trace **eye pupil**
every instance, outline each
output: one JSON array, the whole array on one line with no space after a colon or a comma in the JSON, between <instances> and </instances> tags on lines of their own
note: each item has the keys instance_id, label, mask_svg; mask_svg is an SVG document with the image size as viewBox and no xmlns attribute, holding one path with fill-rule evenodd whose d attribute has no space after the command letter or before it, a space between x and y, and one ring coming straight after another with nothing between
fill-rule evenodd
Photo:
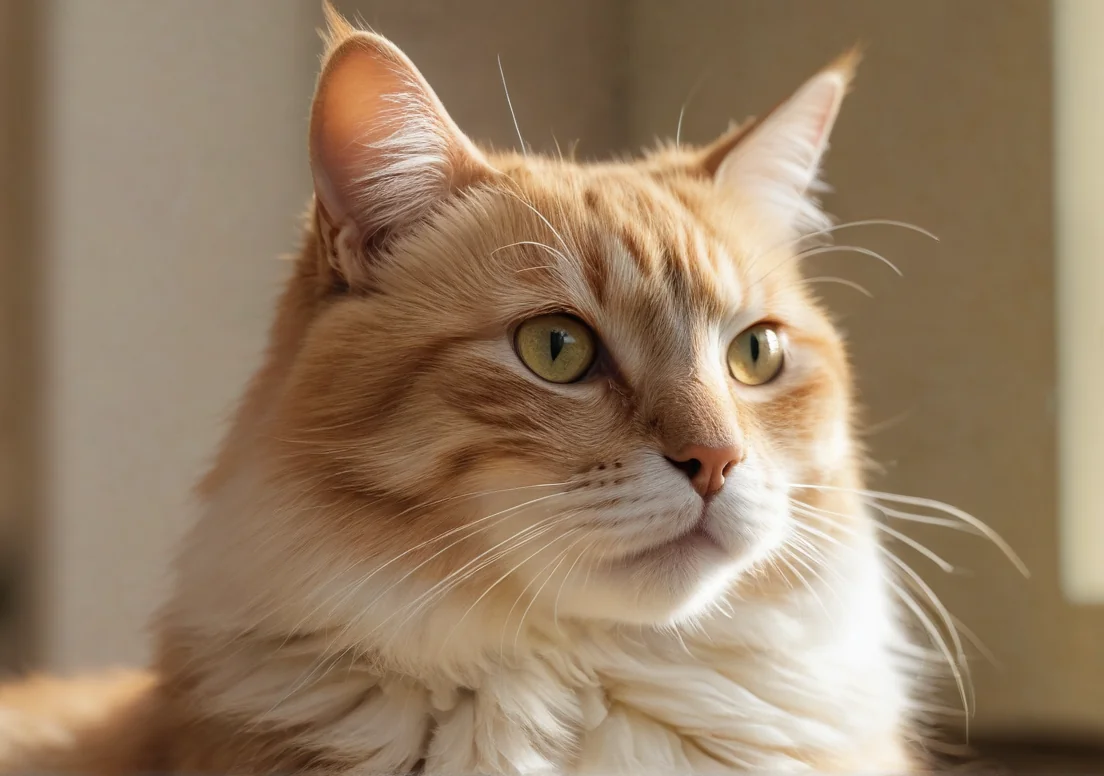
<instances>
[{"instance_id":1,"label":"eye pupil","mask_svg":"<svg viewBox=\"0 0 1104 776\"><path fill-rule=\"evenodd\" d=\"M749 347L751 359L755 362L758 362L760 355L760 343L758 335L754 335L749 338Z\"/></svg>"},{"instance_id":2,"label":"eye pupil","mask_svg":"<svg viewBox=\"0 0 1104 776\"><path fill-rule=\"evenodd\" d=\"M552 361L556 360L562 351L567 341L568 336L565 331L553 329L550 333L550 353Z\"/></svg>"}]
</instances>

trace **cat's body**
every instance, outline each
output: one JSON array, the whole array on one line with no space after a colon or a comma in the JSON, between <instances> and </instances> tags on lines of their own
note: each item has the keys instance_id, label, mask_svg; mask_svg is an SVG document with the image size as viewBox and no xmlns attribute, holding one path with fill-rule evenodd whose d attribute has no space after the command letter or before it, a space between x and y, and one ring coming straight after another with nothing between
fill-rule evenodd
<instances>
[{"instance_id":1,"label":"cat's body","mask_svg":"<svg viewBox=\"0 0 1104 776\"><path fill-rule=\"evenodd\" d=\"M157 657L150 673L87 684L45 681L0 690L0 767L95 772L479 773L902 772L916 767L908 651L864 498L847 363L839 336L801 281L795 256L825 222L807 195L850 74L847 61L827 69L763 121L706 148L663 148L640 162L597 165L479 151L460 134L410 63L383 39L349 28L331 12L331 43L311 122L316 194L302 251L279 309L268 353L201 495L204 510L180 557L176 588L157 623ZM561 371L576 355L584 368L569 381Z\"/></svg>"}]
</instances>

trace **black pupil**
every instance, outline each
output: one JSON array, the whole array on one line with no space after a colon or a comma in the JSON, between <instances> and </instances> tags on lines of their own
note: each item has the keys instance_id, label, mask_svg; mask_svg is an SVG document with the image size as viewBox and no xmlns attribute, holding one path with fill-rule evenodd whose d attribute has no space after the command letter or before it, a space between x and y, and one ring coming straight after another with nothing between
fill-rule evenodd
<instances>
[{"instance_id":1,"label":"black pupil","mask_svg":"<svg viewBox=\"0 0 1104 776\"><path fill-rule=\"evenodd\" d=\"M550 333L550 353L552 361L556 360L566 344L570 343L572 340L569 334L562 330L553 329Z\"/></svg>"},{"instance_id":2,"label":"black pupil","mask_svg":"<svg viewBox=\"0 0 1104 776\"><path fill-rule=\"evenodd\" d=\"M758 362L760 355L760 344L758 335L752 334L750 339L749 348L751 357L754 362Z\"/></svg>"}]
</instances>

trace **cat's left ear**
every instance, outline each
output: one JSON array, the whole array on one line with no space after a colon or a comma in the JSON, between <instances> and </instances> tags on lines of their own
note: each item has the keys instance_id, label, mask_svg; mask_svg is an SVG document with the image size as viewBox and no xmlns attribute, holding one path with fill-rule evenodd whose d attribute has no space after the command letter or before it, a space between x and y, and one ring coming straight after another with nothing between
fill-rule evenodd
<instances>
[{"instance_id":1,"label":"cat's left ear","mask_svg":"<svg viewBox=\"0 0 1104 776\"><path fill-rule=\"evenodd\" d=\"M799 235L825 228L828 219L820 210L815 196L822 157L827 149L830 134L860 58L856 50L842 57L806 82L791 97L749 128L741 128L722 137L705 150L702 162L707 172L713 176L717 186L754 205L760 213L777 227L791 234Z\"/></svg>"},{"instance_id":2,"label":"cat's left ear","mask_svg":"<svg viewBox=\"0 0 1104 776\"><path fill-rule=\"evenodd\" d=\"M325 0L324 8L328 23L327 49L311 112L310 131L310 158L317 199L327 221L359 245L409 227L424 217L449 196L495 174L484 156L456 125L426 80L401 50L381 36L354 28ZM344 255L337 269L349 279L363 269L355 259Z\"/></svg>"}]
</instances>

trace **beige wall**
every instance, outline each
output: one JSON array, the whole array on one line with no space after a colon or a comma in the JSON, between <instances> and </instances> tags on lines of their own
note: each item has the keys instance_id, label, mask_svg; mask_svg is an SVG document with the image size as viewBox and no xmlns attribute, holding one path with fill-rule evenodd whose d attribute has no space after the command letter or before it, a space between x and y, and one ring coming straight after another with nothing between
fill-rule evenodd
<instances>
[{"instance_id":1,"label":"beige wall","mask_svg":"<svg viewBox=\"0 0 1104 776\"><path fill-rule=\"evenodd\" d=\"M303 155L306 113L317 49L314 2L190 0L150 3L143 0L58 0L47 4L46 165L43 174L44 301L47 306L46 552L42 584L46 602L43 653L47 665L66 668L139 661L145 657L144 622L164 590L169 549L189 513L189 489L216 445L222 420L253 367L283 267L277 256L294 248L297 219L310 190Z\"/></svg>"},{"instance_id":2,"label":"beige wall","mask_svg":"<svg viewBox=\"0 0 1104 776\"><path fill-rule=\"evenodd\" d=\"M873 481L879 488L941 499L971 511L1000 531L1024 557L1034 577L1024 582L991 546L961 534L907 527L964 571L948 578L914 553L901 554L923 571L952 612L977 633L1002 664L1000 670L979 660L974 667L979 710L973 729L1016 728L1104 731L1104 609L1072 606L1059 589L1055 406L1054 256L1051 208L1053 167L1050 4L1033 0L930 0L908 3L861 0L815 4L796 0L697 0L681 4L644 0L635 4L633 117L634 141L672 131L688 91L703 72L706 76L685 115L684 136L698 141L720 130L727 120L768 108L820 66L858 40L868 53L837 127L826 176L839 192L828 203L843 220L879 217L912 221L940 235L938 245L899 230L865 229L841 234L838 240L880 250L901 265L903 280L867 258L851 254L817 263L816 274L838 275L862 282L877 297L870 301L846 289L830 296L851 339L870 426L890 424L869 438L873 456L887 471Z\"/></svg>"},{"instance_id":3,"label":"beige wall","mask_svg":"<svg viewBox=\"0 0 1104 776\"><path fill-rule=\"evenodd\" d=\"M518 148L517 136L504 93L497 58L501 61L522 136L535 149L553 150L555 137L565 152L577 140L579 156L602 155L621 149L627 133L629 116L623 86L628 83L627 56L629 33L625 23L628 0L531 0L527 2L504 2L500 0L471 0L450 7L436 0L344 0L337 5L351 16L357 15L377 31L393 39L416 62L460 126L474 138L501 147Z\"/></svg>"}]
</instances>

